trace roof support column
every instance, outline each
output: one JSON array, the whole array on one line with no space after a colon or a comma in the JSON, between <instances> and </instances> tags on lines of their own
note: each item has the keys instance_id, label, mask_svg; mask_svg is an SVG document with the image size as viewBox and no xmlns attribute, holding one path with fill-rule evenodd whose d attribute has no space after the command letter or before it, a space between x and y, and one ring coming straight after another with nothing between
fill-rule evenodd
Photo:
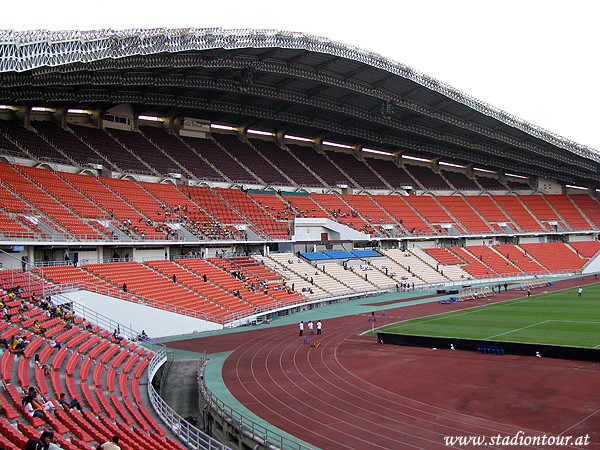
<instances>
[{"instance_id":1,"label":"roof support column","mask_svg":"<svg viewBox=\"0 0 600 450\"><path fill-rule=\"evenodd\" d=\"M236 129L236 134L237 136L242 142L247 143L248 141L247 133L248 129L248 126L244 126Z\"/></svg>"},{"instance_id":2,"label":"roof support column","mask_svg":"<svg viewBox=\"0 0 600 450\"><path fill-rule=\"evenodd\" d=\"M314 143L313 148L320 154L324 154L323 139L324 138L319 138L314 141Z\"/></svg>"}]
</instances>

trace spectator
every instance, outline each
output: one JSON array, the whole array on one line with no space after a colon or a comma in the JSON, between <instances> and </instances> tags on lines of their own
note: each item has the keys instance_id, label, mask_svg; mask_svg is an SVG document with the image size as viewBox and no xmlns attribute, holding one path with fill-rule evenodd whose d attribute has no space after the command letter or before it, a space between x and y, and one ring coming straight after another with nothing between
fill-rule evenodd
<instances>
[{"instance_id":1,"label":"spectator","mask_svg":"<svg viewBox=\"0 0 600 450\"><path fill-rule=\"evenodd\" d=\"M82 408L80 403L77 398L73 398L70 402L66 399L66 395L65 393L61 393L59 397L59 402L63 407L65 409L72 409L74 408L81 412Z\"/></svg>"},{"instance_id":2,"label":"spectator","mask_svg":"<svg viewBox=\"0 0 600 450\"><path fill-rule=\"evenodd\" d=\"M121 335L119 333L117 329L115 329L112 336L115 341L120 342L124 337Z\"/></svg>"},{"instance_id":3,"label":"spectator","mask_svg":"<svg viewBox=\"0 0 600 450\"><path fill-rule=\"evenodd\" d=\"M35 403L34 403L28 396L23 399L23 406L25 413L29 415L31 417L43 418L44 416L43 410L41 408L39 404Z\"/></svg>"},{"instance_id":4,"label":"spectator","mask_svg":"<svg viewBox=\"0 0 600 450\"><path fill-rule=\"evenodd\" d=\"M25 446L25 450L46 450L50 448L50 444L54 441L54 433L49 431L43 431L39 439L31 439L27 442Z\"/></svg>"},{"instance_id":5,"label":"spectator","mask_svg":"<svg viewBox=\"0 0 600 450\"><path fill-rule=\"evenodd\" d=\"M49 338L48 343L51 347L52 348L61 349L62 347L62 345L56 342L52 339L50 339Z\"/></svg>"},{"instance_id":6,"label":"spectator","mask_svg":"<svg viewBox=\"0 0 600 450\"><path fill-rule=\"evenodd\" d=\"M108 441L104 443L100 446L100 450L121 450L121 448L117 445L119 441L119 437L117 436L113 436L110 441Z\"/></svg>"}]
</instances>

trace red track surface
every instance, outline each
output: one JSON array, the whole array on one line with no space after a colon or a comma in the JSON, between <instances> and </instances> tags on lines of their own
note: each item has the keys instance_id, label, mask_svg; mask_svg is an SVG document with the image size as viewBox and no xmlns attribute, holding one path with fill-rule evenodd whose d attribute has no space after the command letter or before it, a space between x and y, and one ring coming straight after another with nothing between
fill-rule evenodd
<instances>
[{"instance_id":1,"label":"red track surface","mask_svg":"<svg viewBox=\"0 0 600 450\"><path fill-rule=\"evenodd\" d=\"M223 366L223 379L233 395L251 411L281 429L320 449L341 449L548 448L573 448L600 449L600 363L505 355L481 355L470 352L413 348L376 344L374 337L363 337L358 334L370 328L369 316L362 314L324 321L322 337L311 336L311 343L320 342L320 347L312 348L299 337L296 325L255 329L250 331L169 343L170 348L214 352L234 350ZM571 446L544 445L445 445L445 436L485 436L488 440L499 435L513 437L520 432L527 438L538 436L590 436L588 445ZM476 301L442 306L436 303L386 310L388 318L378 314L377 325L475 305ZM582 279L570 279L553 288L581 285ZM522 295L515 290L495 297L500 300Z\"/></svg>"}]
</instances>

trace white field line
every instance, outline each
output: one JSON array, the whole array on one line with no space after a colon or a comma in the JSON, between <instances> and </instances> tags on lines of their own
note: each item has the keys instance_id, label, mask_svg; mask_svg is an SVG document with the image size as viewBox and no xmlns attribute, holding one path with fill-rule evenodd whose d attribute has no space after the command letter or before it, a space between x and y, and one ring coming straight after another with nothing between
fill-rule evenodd
<instances>
[{"instance_id":1,"label":"white field line","mask_svg":"<svg viewBox=\"0 0 600 450\"><path fill-rule=\"evenodd\" d=\"M547 320L545 321L539 322L526 326L520 328L514 329L485 338L483 339L491 339L500 336L508 334L515 332L532 327L533 327L549 322L553 321L551 320Z\"/></svg>"},{"instance_id":2,"label":"white field line","mask_svg":"<svg viewBox=\"0 0 600 450\"><path fill-rule=\"evenodd\" d=\"M578 321L568 320L548 319L550 320L543 321L536 323L523 327L515 329L485 338L486 339L490 339L515 332L528 328L534 327L542 324L551 322L566 323L592 324L600 325L600 322L594 321ZM598 348L600 345L598 345L592 348Z\"/></svg>"}]
</instances>

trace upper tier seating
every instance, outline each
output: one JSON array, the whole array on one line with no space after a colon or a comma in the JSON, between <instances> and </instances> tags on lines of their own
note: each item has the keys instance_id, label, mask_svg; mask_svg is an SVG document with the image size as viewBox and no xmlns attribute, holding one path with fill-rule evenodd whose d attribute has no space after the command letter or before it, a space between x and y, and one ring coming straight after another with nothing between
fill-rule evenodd
<instances>
[{"instance_id":1,"label":"upper tier seating","mask_svg":"<svg viewBox=\"0 0 600 450\"><path fill-rule=\"evenodd\" d=\"M27 129L17 121L0 120L0 134L2 134L34 157L41 160L65 163L70 164L70 160L49 144L35 132Z\"/></svg>"},{"instance_id":2,"label":"upper tier seating","mask_svg":"<svg viewBox=\"0 0 600 450\"><path fill-rule=\"evenodd\" d=\"M452 186L458 190L479 190L479 186L472 180L470 179L463 173L448 171L441 171L441 173Z\"/></svg>"},{"instance_id":3,"label":"upper tier seating","mask_svg":"<svg viewBox=\"0 0 600 450\"><path fill-rule=\"evenodd\" d=\"M268 161L259 154L250 146L242 142L235 135L214 135L214 138L230 153L248 169L261 179L265 184L282 185L289 185L290 181L283 175Z\"/></svg>"},{"instance_id":4,"label":"upper tier seating","mask_svg":"<svg viewBox=\"0 0 600 450\"><path fill-rule=\"evenodd\" d=\"M489 177L478 176L474 179L486 190L505 190L507 189L498 179Z\"/></svg>"},{"instance_id":5,"label":"upper tier seating","mask_svg":"<svg viewBox=\"0 0 600 450\"><path fill-rule=\"evenodd\" d=\"M380 224L394 224L395 220L378 205L375 202L371 196L367 195L350 194L346 194L341 197L373 225Z\"/></svg>"},{"instance_id":6,"label":"upper tier seating","mask_svg":"<svg viewBox=\"0 0 600 450\"><path fill-rule=\"evenodd\" d=\"M64 129L54 122L48 121L32 121L31 124L35 129L56 147L77 163L84 166L89 163L100 163L106 165L106 161L90 147L84 143L72 133Z\"/></svg>"},{"instance_id":7,"label":"upper tier seating","mask_svg":"<svg viewBox=\"0 0 600 450\"><path fill-rule=\"evenodd\" d=\"M413 165L405 165L405 169L424 186L428 190L453 190L440 175L433 172L433 170L428 167Z\"/></svg>"},{"instance_id":8,"label":"upper tier seating","mask_svg":"<svg viewBox=\"0 0 600 450\"><path fill-rule=\"evenodd\" d=\"M596 199L587 194L569 194L568 198L569 197L579 209L579 210L583 212L588 219L593 223L595 227L600 227L600 205Z\"/></svg>"},{"instance_id":9,"label":"upper tier seating","mask_svg":"<svg viewBox=\"0 0 600 450\"><path fill-rule=\"evenodd\" d=\"M258 183L258 180L245 168L241 165L219 146L215 141L208 139L203 139L183 137L183 141L192 147L195 151L201 155L211 164L215 167L229 179L234 182L253 183Z\"/></svg>"},{"instance_id":10,"label":"upper tier seating","mask_svg":"<svg viewBox=\"0 0 600 450\"><path fill-rule=\"evenodd\" d=\"M14 237L33 238L35 234L31 230L27 228L21 223L12 218L2 211L0 209L0 233L5 237Z\"/></svg>"},{"instance_id":11,"label":"upper tier seating","mask_svg":"<svg viewBox=\"0 0 600 450\"><path fill-rule=\"evenodd\" d=\"M328 158L323 155L318 153L313 148L292 144L287 144L287 146L292 153L305 165L316 174L321 179L330 186L335 186L340 183L348 184L352 186L355 185L345 175L341 173L337 167L332 164Z\"/></svg>"},{"instance_id":12,"label":"upper tier seating","mask_svg":"<svg viewBox=\"0 0 600 450\"><path fill-rule=\"evenodd\" d=\"M79 191L107 212L108 221L129 235L134 234L147 236L164 237L166 234L156 232L154 227L144 223L148 220L102 182L109 179L99 177L85 176L67 173L59 173L60 177L66 180ZM133 187L134 182L122 180L123 185ZM131 224L125 224L125 221L131 221Z\"/></svg>"},{"instance_id":13,"label":"upper tier seating","mask_svg":"<svg viewBox=\"0 0 600 450\"><path fill-rule=\"evenodd\" d=\"M222 201L213 191L205 187L192 186L184 188L193 201L199 205L206 211L210 211L210 213L220 221L226 223L236 223L243 224L245 221L240 215Z\"/></svg>"},{"instance_id":14,"label":"upper tier seating","mask_svg":"<svg viewBox=\"0 0 600 450\"><path fill-rule=\"evenodd\" d=\"M2 129L3 129L0 123L0 154L5 154L14 156L27 158L28 156L26 152L25 152L8 138L4 136Z\"/></svg>"},{"instance_id":15,"label":"upper tier seating","mask_svg":"<svg viewBox=\"0 0 600 450\"><path fill-rule=\"evenodd\" d=\"M179 165L174 167L182 166L188 172L198 179L216 181L224 181L224 178L212 167L208 164L193 150L181 140L177 136L168 134L161 128L147 126L143 126L139 129L154 145L158 147ZM197 139L190 138L193 142Z\"/></svg>"},{"instance_id":16,"label":"upper tier seating","mask_svg":"<svg viewBox=\"0 0 600 450\"><path fill-rule=\"evenodd\" d=\"M367 164L357 159L351 154L335 152L327 152L327 156L342 170L356 181L358 185L364 188L378 189L387 189L386 185Z\"/></svg>"},{"instance_id":17,"label":"upper tier seating","mask_svg":"<svg viewBox=\"0 0 600 450\"><path fill-rule=\"evenodd\" d=\"M93 203L61 178L58 173L48 170L19 166L19 170L35 183L43 190L49 193L63 204L82 217L96 219L103 218L107 218L107 213Z\"/></svg>"},{"instance_id":18,"label":"upper tier seating","mask_svg":"<svg viewBox=\"0 0 600 450\"><path fill-rule=\"evenodd\" d=\"M383 160L371 158L367 158L366 163L385 180L388 184L394 188L399 189L405 186L410 186L416 188L417 186L415 182L405 170L401 167L396 166L393 161Z\"/></svg>"},{"instance_id":19,"label":"upper tier seating","mask_svg":"<svg viewBox=\"0 0 600 450\"><path fill-rule=\"evenodd\" d=\"M531 190L531 188L527 182L523 182L511 180L507 180L507 185L510 189L517 190L515 189L524 190Z\"/></svg>"},{"instance_id":20,"label":"upper tier seating","mask_svg":"<svg viewBox=\"0 0 600 450\"><path fill-rule=\"evenodd\" d=\"M299 186L317 186L321 187L323 184L302 164L288 151L279 147L278 145L272 142L255 139L250 139L251 144L265 157L282 171Z\"/></svg>"},{"instance_id":21,"label":"upper tier seating","mask_svg":"<svg viewBox=\"0 0 600 450\"><path fill-rule=\"evenodd\" d=\"M152 170L148 167L108 134L104 131L94 127L75 125L71 124L69 126L77 136L93 148L103 156L105 160L109 161L111 165L110 170L117 167L126 172L132 172L142 174L152 174Z\"/></svg>"},{"instance_id":22,"label":"upper tier seating","mask_svg":"<svg viewBox=\"0 0 600 450\"><path fill-rule=\"evenodd\" d=\"M177 164L146 139L140 133L115 129L111 129L107 131L126 148L128 149L141 160L154 169L158 173L164 175L171 173L180 173L181 169Z\"/></svg>"}]
</instances>

